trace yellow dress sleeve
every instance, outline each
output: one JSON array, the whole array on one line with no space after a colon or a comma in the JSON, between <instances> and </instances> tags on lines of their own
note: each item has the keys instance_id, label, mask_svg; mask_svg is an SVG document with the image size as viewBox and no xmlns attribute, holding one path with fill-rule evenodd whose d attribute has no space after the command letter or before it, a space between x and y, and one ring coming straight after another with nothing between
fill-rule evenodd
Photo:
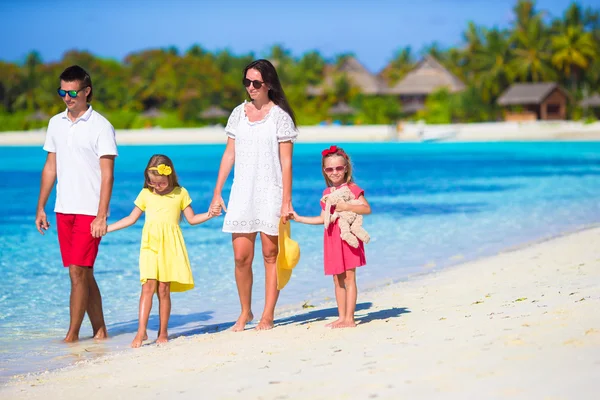
<instances>
[{"instance_id":1,"label":"yellow dress sleeve","mask_svg":"<svg viewBox=\"0 0 600 400\"><path fill-rule=\"evenodd\" d=\"M181 201L180 206L182 211L189 206L192 202L192 200L188 192L185 188L182 187L181 190Z\"/></svg>"},{"instance_id":2,"label":"yellow dress sleeve","mask_svg":"<svg viewBox=\"0 0 600 400\"><path fill-rule=\"evenodd\" d=\"M144 188L138 195L135 201L134 202L135 205L143 211L147 210L146 209L147 203L147 196L148 190Z\"/></svg>"}]
</instances>

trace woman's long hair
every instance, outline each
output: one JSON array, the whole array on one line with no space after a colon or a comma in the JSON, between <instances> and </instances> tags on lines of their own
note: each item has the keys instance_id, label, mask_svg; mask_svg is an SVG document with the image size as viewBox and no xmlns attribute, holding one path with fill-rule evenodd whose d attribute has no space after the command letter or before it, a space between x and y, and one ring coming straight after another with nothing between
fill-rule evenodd
<instances>
[{"instance_id":1,"label":"woman's long hair","mask_svg":"<svg viewBox=\"0 0 600 400\"><path fill-rule=\"evenodd\" d=\"M264 83L269 87L268 95L270 100L277 105L287 113L290 115L295 127L296 125L296 120L294 112L288 102L276 71L275 67L268 60L262 59L254 61L244 68L242 80L246 77L246 74L249 69L255 69L260 72Z\"/></svg>"}]
</instances>

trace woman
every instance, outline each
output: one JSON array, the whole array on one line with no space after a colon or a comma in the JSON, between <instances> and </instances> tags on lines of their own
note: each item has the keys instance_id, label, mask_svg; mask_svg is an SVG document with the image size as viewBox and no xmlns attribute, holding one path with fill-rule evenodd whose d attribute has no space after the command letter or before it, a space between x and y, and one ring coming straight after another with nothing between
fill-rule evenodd
<instances>
[{"instance_id":1,"label":"woman","mask_svg":"<svg viewBox=\"0 0 600 400\"><path fill-rule=\"evenodd\" d=\"M230 116L225 130L228 137L227 144L221 162L211 207L221 208L227 212L223 227L224 232L232 233L232 242L235 261L235 276L241 307L241 313L232 330L243 331L246 324L252 320L251 299L253 278L252 265L255 249L256 235L260 232L265 271L265 303L263 312L256 329L261 330L272 329L275 307L279 293L277 289L276 262L278 250L278 228L280 217L285 224L294 212L291 199L292 177L292 152L297 133L294 113L288 103L274 67L269 61L261 59L251 63L244 69L242 81L251 100L236 107ZM234 164L234 179L227 209L221 195L223 186Z\"/></svg>"}]
</instances>

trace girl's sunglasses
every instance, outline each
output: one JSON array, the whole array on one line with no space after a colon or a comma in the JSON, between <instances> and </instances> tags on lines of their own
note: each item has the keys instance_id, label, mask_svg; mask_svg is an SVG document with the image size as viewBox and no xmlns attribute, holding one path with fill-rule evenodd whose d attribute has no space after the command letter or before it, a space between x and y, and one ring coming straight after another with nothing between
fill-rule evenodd
<instances>
[{"instance_id":1,"label":"girl's sunglasses","mask_svg":"<svg viewBox=\"0 0 600 400\"><path fill-rule=\"evenodd\" d=\"M338 166L334 167L330 167L324 168L324 171L328 174L330 174L334 172L334 171L339 172L343 172L346 168L346 166Z\"/></svg>"},{"instance_id":2,"label":"girl's sunglasses","mask_svg":"<svg viewBox=\"0 0 600 400\"><path fill-rule=\"evenodd\" d=\"M64 98L67 94L72 98L76 98L79 92L87 88L87 86L84 87L78 90L64 90L60 88L57 89L57 92L59 96Z\"/></svg>"},{"instance_id":3,"label":"girl's sunglasses","mask_svg":"<svg viewBox=\"0 0 600 400\"><path fill-rule=\"evenodd\" d=\"M246 78L243 78L242 82L245 87L249 87L252 84L255 89L260 89L264 83L265 82L263 82L256 80L250 80Z\"/></svg>"}]
</instances>

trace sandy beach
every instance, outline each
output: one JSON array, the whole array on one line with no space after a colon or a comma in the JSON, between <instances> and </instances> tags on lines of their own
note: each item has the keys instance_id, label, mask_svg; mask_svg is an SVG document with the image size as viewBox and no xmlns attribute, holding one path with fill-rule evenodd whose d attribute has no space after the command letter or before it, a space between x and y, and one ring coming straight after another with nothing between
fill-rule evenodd
<instances>
[{"instance_id":1,"label":"sandy beach","mask_svg":"<svg viewBox=\"0 0 600 400\"><path fill-rule=\"evenodd\" d=\"M426 125L419 123L404 123L400 127L387 125L329 126L300 126L299 143L362 142L382 142L389 141L410 142L433 141L461 142L501 141L600 141L600 122L588 124L572 121L537 121L520 123L516 122L499 122L439 125ZM137 130L117 130L117 140L120 145L135 144L221 144L225 142L224 128L220 125L211 127L166 129L156 128ZM40 146L44 144L45 130L20 132L0 132L0 146Z\"/></svg>"},{"instance_id":2,"label":"sandy beach","mask_svg":"<svg viewBox=\"0 0 600 400\"><path fill-rule=\"evenodd\" d=\"M15 378L0 391L2 399L141 399L162 397L228 399L374 399L595 399L600 389L600 253L600 228L596 227L509 251L490 257L359 293L358 328L333 330L323 326L335 316L334 302L315 304L316 308L290 310L277 315L276 327L271 331L219 332L176 338L164 346L151 345L86 361L65 369ZM90 340L79 343L77 350L83 351L94 343Z\"/></svg>"}]
</instances>

